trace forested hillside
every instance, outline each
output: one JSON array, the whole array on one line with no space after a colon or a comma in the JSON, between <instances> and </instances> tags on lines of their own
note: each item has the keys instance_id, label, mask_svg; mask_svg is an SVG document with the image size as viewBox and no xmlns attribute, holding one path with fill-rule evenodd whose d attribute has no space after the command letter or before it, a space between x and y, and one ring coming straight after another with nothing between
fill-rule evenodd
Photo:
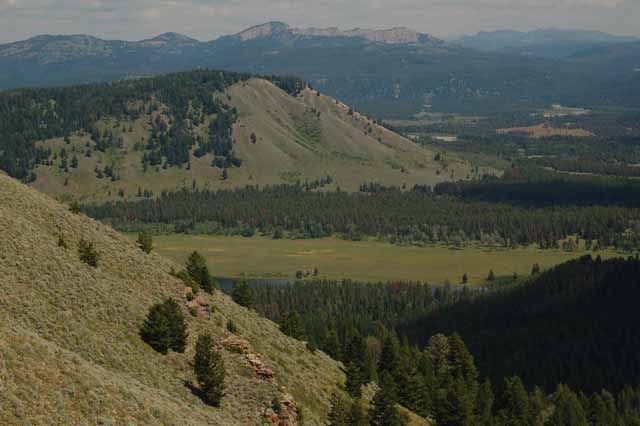
<instances>
[{"instance_id":1,"label":"forested hillside","mask_svg":"<svg viewBox=\"0 0 640 426\"><path fill-rule=\"evenodd\" d=\"M561 265L542 274L534 264L531 277L495 282L484 288L443 285L433 287L420 283L367 283L308 280L289 285L264 283L250 287L237 283L231 291L233 296L280 323L283 331L299 339L308 339L346 365L346 389L354 399L360 396L360 385L376 379L387 398L398 401L420 415L450 426L475 425L574 425L587 426L636 425L640 420L640 395L636 387L640 363L634 355L640 345L640 330L634 304L638 297L640 262L637 258L602 260L590 256ZM334 402L333 415L342 406Z\"/></svg>"},{"instance_id":2,"label":"forested hillside","mask_svg":"<svg viewBox=\"0 0 640 426\"><path fill-rule=\"evenodd\" d=\"M310 89L299 79L278 77L252 78L248 75L205 70L160 77L64 88L28 89L0 94L0 168L12 176L31 183L41 191L70 199L90 200L154 198L164 191L187 187L214 188L232 188L245 185L322 180L332 188L355 190L363 181L376 179L394 185L440 182L451 179L469 178L477 175L466 162L452 159L445 163L434 161L436 154L390 131L344 104Z\"/></svg>"},{"instance_id":3,"label":"forested hillside","mask_svg":"<svg viewBox=\"0 0 640 426\"><path fill-rule=\"evenodd\" d=\"M586 257L557 266L523 285L494 292L444 307L417 321L412 321L399 328L418 344L427 336L437 332L460 333L469 346L482 372L494 379L518 373L528 386L538 385L552 391L557 382L567 383L576 388L595 392L604 388L617 392L628 384L638 383L640 376L638 358L632 355L640 345L640 332L636 302L640 293L640 262L637 257L628 260L618 259L604 261Z\"/></svg>"}]
</instances>

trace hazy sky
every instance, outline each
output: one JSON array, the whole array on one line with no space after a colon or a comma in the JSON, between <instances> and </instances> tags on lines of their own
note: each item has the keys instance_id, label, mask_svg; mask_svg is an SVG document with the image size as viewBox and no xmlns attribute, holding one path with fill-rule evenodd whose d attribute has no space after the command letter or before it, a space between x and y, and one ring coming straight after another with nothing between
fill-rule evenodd
<instances>
[{"instance_id":1,"label":"hazy sky","mask_svg":"<svg viewBox=\"0 0 640 426\"><path fill-rule=\"evenodd\" d=\"M442 37L473 33L478 31L509 28L523 30L546 27L594 29L619 34L640 36L640 0L348 0L89 0L0 0L0 42L15 41L39 34L59 34L82 33L113 39L138 40L169 31L179 32L201 40L210 40L222 35L237 32L249 26L273 20L281 20L298 27L319 26L337 26L344 29L358 27L385 28L395 26L403 26Z\"/></svg>"}]
</instances>

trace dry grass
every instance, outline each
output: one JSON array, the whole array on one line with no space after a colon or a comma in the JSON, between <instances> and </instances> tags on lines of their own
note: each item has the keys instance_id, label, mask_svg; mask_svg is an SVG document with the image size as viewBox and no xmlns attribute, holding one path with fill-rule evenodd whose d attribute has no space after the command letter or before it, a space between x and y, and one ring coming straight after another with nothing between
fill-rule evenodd
<instances>
[{"instance_id":1,"label":"dry grass","mask_svg":"<svg viewBox=\"0 0 640 426\"><path fill-rule=\"evenodd\" d=\"M190 335L186 354L159 355L139 339L137 331L150 305L169 296L182 300L182 285L169 274L173 264L156 254L146 255L130 240L111 229L88 218L70 213L66 207L7 177L0 176L0 338L0 425L242 425L261 424L260 410L277 395L288 392L303 406L308 424L319 425L328 409L328 399L336 384L344 380L338 365L322 353L311 354L304 345L281 334L275 324L234 303L219 292L208 299L214 309L213 314L194 317L187 313ZM195 338L202 331L210 331L218 341L224 337L227 318L237 324L242 337L248 340L267 365L275 371L275 382L261 381L253 377L238 354L222 351L228 369L227 394L221 409L205 406L184 384L193 379L190 366ZM100 256L98 268L92 268L78 261L77 247L80 237L93 242ZM67 248L57 246L60 235L66 240Z\"/></svg>"}]
</instances>

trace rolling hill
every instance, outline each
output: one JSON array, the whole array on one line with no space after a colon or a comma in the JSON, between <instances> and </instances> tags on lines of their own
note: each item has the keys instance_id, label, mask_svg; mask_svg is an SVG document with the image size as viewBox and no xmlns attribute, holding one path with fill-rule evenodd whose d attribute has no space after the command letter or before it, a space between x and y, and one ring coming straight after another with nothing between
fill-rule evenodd
<instances>
[{"instance_id":1,"label":"rolling hill","mask_svg":"<svg viewBox=\"0 0 640 426\"><path fill-rule=\"evenodd\" d=\"M309 181L327 189L357 190L363 182L378 182L388 185L432 184L452 179L467 179L487 170L472 169L468 163L448 157L435 162L436 154L392 132L342 103L306 87L299 80L265 79L213 71L198 71L150 79L131 80L112 84L12 92L0 96L0 103L10 112L0 130L5 150L0 150L0 166L12 175L32 182L35 188L67 200L100 201L107 199L157 196L163 191L184 188L224 188ZM48 110L47 129L38 128L41 109Z\"/></svg>"},{"instance_id":2,"label":"rolling hill","mask_svg":"<svg viewBox=\"0 0 640 426\"><path fill-rule=\"evenodd\" d=\"M103 40L84 35L64 36L42 36L0 46L0 89L108 81L207 67L260 74L294 75L304 79L323 92L378 117L405 117L421 111L477 112L499 112L546 107L554 103L591 108L610 105L633 107L638 104L638 63L633 51L625 51L625 68L610 64L600 56L592 55L588 61L574 61L569 53L578 53L574 39L580 40L580 51L627 40L579 33L571 37L563 33L534 38L543 40L535 46L563 45L565 38L572 47L559 55L523 55L521 51L483 51L440 40L432 36L401 27L384 30L321 28L298 29L279 22L271 22L211 41L202 42L174 33L163 34L152 39L134 42ZM508 33L506 37L499 35L483 35L463 43L481 48L488 42L496 45L524 43L533 36Z\"/></svg>"},{"instance_id":3,"label":"rolling hill","mask_svg":"<svg viewBox=\"0 0 640 426\"><path fill-rule=\"evenodd\" d=\"M273 398L294 402L304 412L305 424L323 425L331 392L345 379L339 365L321 352L311 353L304 343L284 336L275 324L236 304L218 291L211 296L201 293L192 303L186 298L184 284L170 273L178 267L155 254L145 255L132 241L109 228L84 216L71 213L64 205L4 175L0 175L0 229L3 235L0 249L0 425L96 424L101 425L262 425ZM187 319L189 335L186 352L159 355L138 337L138 330L150 306L171 296L178 301ZM226 367L226 394L221 408L207 407L190 389L195 338L203 331L211 332L220 348ZM95 269L79 260L78 246L80 238L92 242L100 256ZM229 334L225 325L231 319L238 327L237 335ZM256 370L256 361L272 373L268 375Z\"/></svg>"}]
</instances>

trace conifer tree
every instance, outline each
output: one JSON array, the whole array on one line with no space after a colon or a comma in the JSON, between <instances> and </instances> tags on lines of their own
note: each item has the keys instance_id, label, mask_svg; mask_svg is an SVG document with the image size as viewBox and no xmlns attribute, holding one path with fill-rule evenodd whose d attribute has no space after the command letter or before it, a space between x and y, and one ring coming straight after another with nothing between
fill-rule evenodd
<instances>
[{"instance_id":1,"label":"conifer tree","mask_svg":"<svg viewBox=\"0 0 640 426\"><path fill-rule=\"evenodd\" d=\"M184 352L186 344L187 332L187 328L184 317L177 302L173 298L168 298L163 303L159 303L152 306L141 328L140 333L141 338L154 349L163 354L167 354L170 349L176 352Z\"/></svg>"},{"instance_id":2,"label":"conifer tree","mask_svg":"<svg viewBox=\"0 0 640 426\"><path fill-rule=\"evenodd\" d=\"M595 394L591 396L588 417L589 423L593 426L603 426L616 425L618 421L616 414L615 400L611 394L605 391L600 394Z\"/></svg>"},{"instance_id":3,"label":"conifer tree","mask_svg":"<svg viewBox=\"0 0 640 426\"><path fill-rule=\"evenodd\" d=\"M475 415L475 401L471 396L462 377L454 378L448 373L448 378L438 392L436 408L436 417L438 425L449 426L476 426Z\"/></svg>"},{"instance_id":4,"label":"conifer tree","mask_svg":"<svg viewBox=\"0 0 640 426\"><path fill-rule=\"evenodd\" d=\"M480 385L476 399L476 415L478 426L493 426L493 413L494 395L491 383L489 379L485 379L485 381Z\"/></svg>"},{"instance_id":5,"label":"conifer tree","mask_svg":"<svg viewBox=\"0 0 640 426\"><path fill-rule=\"evenodd\" d=\"M331 398L330 403L331 408L327 418L328 426L351 426L350 418L351 414L351 408L348 399L340 393L336 391L333 394Z\"/></svg>"},{"instance_id":6,"label":"conifer tree","mask_svg":"<svg viewBox=\"0 0 640 426\"><path fill-rule=\"evenodd\" d=\"M225 369L223 360L220 354L214 350L212 338L210 334L203 334L198 337L196 345L196 351L194 359L194 371L203 396L204 401L208 404L219 407L224 396L225 382L224 384L225 374Z\"/></svg>"},{"instance_id":7,"label":"conifer tree","mask_svg":"<svg viewBox=\"0 0 640 426\"><path fill-rule=\"evenodd\" d=\"M506 426L529 426L533 420L530 412L529 397L520 378L516 376L513 377L505 379L504 388L502 397L501 408L498 414L498 424Z\"/></svg>"},{"instance_id":8,"label":"conifer tree","mask_svg":"<svg viewBox=\"0 0 640 426\"><path fill-rule=\"evenodd\" d=\"M397 400L397 393L394 381L388 370L380 372L379 389L374 396L369 413L370 426L402 426L406 424L405 420L400 414L396 406Z\"/></svg>"},{"instance_id":9,"label":"conifer tree","mask_svg":"<svg viewBox=\"0 0 640 426\"><path fill-rule=\"evenodd\" d=\"M361 395L361 388L364 383L362 371L361 367L359 366L357 362L352 360L353 361L347 361L346 368L346 382L345 386L347 391L351 397L355 398L359 398Z\"/></svg>"},{"instance_id":10,"label":"conifer tree","mask_svg":"<svg viewBox=\"0 0 640 426\"><path fill-rule=\"evenodd\" d=\"M349 426L369 426L369 422L366 411L357 399L354 399L352 402L350 411L349 422Z\"/></svg>"},{"instance_id":11,"label":"conifer tree","mask_svg":"<svg viewBox=\"0 0 640 426\"><path fill-rule=\"evenodd\" d=\"M83 239L79 241L78 251L80 260L85 263L94 268L98 266L98 261L99 257L97 251L96 251L92 242L89 242Z\"/></svg>"},{"instance_id":12,"label":"conifer tree","mask_svg":"<svg viewBox=\"0 0 640 426\"><path fill-rule=\"evenodd\" d=\"M137 243L140 249L144 252L148 254L152 252L153 246L153 239L151 234L147 231L144 231L138 234Z\"/></svg>"},{"instance_id":13,"label":"conifer tree","mask_svg":"<svg viewBox=\"0 0 640 426\"><path fill-rule=\"evenodd\" d=\"M390 373L392 378L394 376L400 367L399 342L395 332L389 332L384 341L378 364L378 372L386 372Z\"/></svg>"},{"instance_id":14,"label":"conifer tree","mask_svg":"<svg viewBox=\"0 0 640 426\"><path fill-rule=\"evenodd\" d=\"M251 289L246 281L241 281L236 283L235 282L232 292L232 299L238 304L245 307L250 308L253 304L253 293Z\"/></svg>"},{"instance_id":15,"label":"conifer tree","mask_svg":"<svg viewBox=\"0 0 640 426\"><path fill-rule=\"evenodd\" d=\"M296 339L301 340L305 340L305 334L304 329L301 322L299 314L295 311L292 311L284 315L280 327L281 331L285 334Z\"/></svg>"},{"instance_id":16,"label":"conifer tree","mask_svg":"<svg viewBox=\"0 0 640 426\"><path fill-rule=\"evenodd\" d=\"M215 285L207 267L205 259L196 251L194 251L187 260L186 265L186 271L197 284L205 291L209 293L213 292Z\"/></svg>"},{"instance_id":17,"label":"conifer tree","mask_svg":"<svg viewBox=\"0 0 640 426\"><path fill-rule=\"evenodd\" d=\"M475 400L478 385L477 381L478 375L474 360L461 337L456 332L453 335L449 337L449 352L448 356L451 369L451 373L454 379L460 378L464 381L466 389L470 393L470 397Z\"/></svg>"},{"instance_id":18,"label":"conifer tree","mask_svg":"<svg viewBox=\"0 0 640 426\"><path fill-rule=\"evenodd\" d=\"M550 426L587 426L588 424L586 415L583 407L578 397L573 391L563 384L559 384L553 396L554 409L552 414L547 423Z\"/></svg>"}]
</instances>

